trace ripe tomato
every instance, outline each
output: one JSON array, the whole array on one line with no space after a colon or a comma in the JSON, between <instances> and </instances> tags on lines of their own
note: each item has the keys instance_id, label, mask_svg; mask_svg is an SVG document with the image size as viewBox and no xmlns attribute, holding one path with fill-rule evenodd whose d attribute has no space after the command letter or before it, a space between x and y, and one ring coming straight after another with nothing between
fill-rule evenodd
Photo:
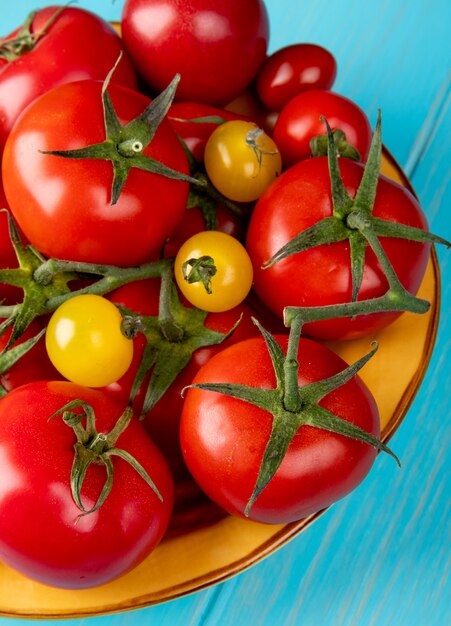
<instances>
[{"instance_id":1,"label":"ripe tomato","mask_svg":"<svg viewBox=\"0 0 451 626\"><path fill-rule=\"evenodd\" d=\"M310 142L313 137L326 134L326 127L320 119L324 115L333 131L340 128L345 134L347 143L358 150L361 160L365 161L368 154L372 136L371 126L365 113L357 104L345 97L329 91L318 89L314 89L303 92L291 99L285 106L280 113L275 124L273 137L281 153L284 167L286 168L295 163L311 156Z\"/></svg>"},{"instance_id":2,"label":"ripe tomato","mask_svg":"<svg viewBox=\"0 0 451 626\"><path fill-rule=\"evenodd\" d=\"M265 57L269 34L268 16L262 0L184 0L125 0L122 16L122 33L125 45L138 70L151 87L160 91L170 82L177 72L182 76L176 98L211 104L225 104L237 96L252 81Z\"/></svg>"},{"instance_id":3,"label":"ripe tomato","mask_svg":"<svg viewBox=\"0 0 451 626\"><path fill-rule=\"evenodd\" d=\"M3 159L3 178L6 196L13 214L30 242L45 255L67 260L128 266L140 264L158 255L164 242L183 216L188 194L188 183L132 167L117 203L112 206L113 165L108 160L74 159L41 153L47 151L80 148L105 141L105 133L101 82L87 80L63 85L48 92L33 102L24 113L9 136ZM184 174L188 174L188 162L181 143L164 119L154 137L143 153ZM126 123L139 116L151 102L145 96L117 85L110 85L108 90L120 121Z\"/></svg>"},{"instance_id":4,"label":"ripe tomato","mask_svg":"<svg viewBox=\"0 0 451 626\"><path fill-rule=\"evenodd\" d=\"M49 359L46 352L44 339L42 336L37 343L11 367L7 371L0 375L0 384L8 392L15 388L27 383L38 380L56 380L61 378L60 374L55 369ZM20 345L38 335L42 329L37 322L33 321L27 328L18 341L14 344L13 348ZM8 328L0 338L0 352L5 348L12 332L12 328Z\"/></svg>"},{"instance_id":5,"label":"ripe tomato","mask_svg":"<svg viewBox=\"0 0 451 626\"><path fill-rule=\"evenodd\" d=\"M235 120L230 122L226 122L213 131L205 147L205 168L212 183L222 195L236 202L252 202L258 199L282 170L282 162L278 148L272 139L260 128L255 123Z\"/></svg>"},{"instance_id":6,"label":"ripe tomato","mask_svg":"<svg viewBox=\"0 0 451 626\"><path fill-rule=\"evenodd\" d=\"M330 89L334 83L337 67L335 59L329 51L319 45L304 43L299 43L288 46L278 50L267 58L258 72L256 84L257 92L264 105L271 111L279 111L293 98L301 92L311 89Z\"/></svg>"},{"instance_id":7,"label":"ripe tomato","mask_svg":"<svg viewBox=\"0 0 451 626\"><path fill-rule=\"evenodd\" d=\"M179 439L180 417L183 405L182 390L191 383L195 375L202 365L224 347L259 333L251 318L256 312L245 303L228 311L217 313L208 313L204 323L208 329L224 334L231 330L242 315L242 319L233 334L220 344L202 347L193 352L191 360L179 374L166 392L150 411L144 417L144 426L152 438L163 452L168 460L176 478L186 472L182 460ZM159 308L160 286L159 278L130 283L118 289L109 296L112 301L139 314L149 316L157 316ZM146 343L144 335L138 333L134 340L134 354L132 364L123 377L105 388L105 392L127 403ZM141 415L146 390L149 380L148 375L138 392L133 405L135 413ZM184 301L184 305L190 305Z\"/></svg>"},{"instance_id":8,"label":"ripe tomato","mask_svg":"<svg viewBox=\"0 0 451 626\"><path fill-rule=\"evenodd\" d=\"M6 140L7 136L21 111L36 98L50 89L64 83L84 79L96 79L103 80L116 62L123 48L121 40L114 30L105 20L84 9L66 6L47 29L46 25L61 7L53 6L37 10L30 25L30 32L32 37L46 30L35 45L25 41L20 55L8 61L6 48L19 34L20 28L0 41L0 155ZM112 80L131 88L136 88L136 74L125 53L116 70Z\"/></svg>"},{"instance_id":9,"label":"ripe tomato","mask_svg":"<svg viewBox=\"0 0 451 626\"><path fill-rule=\"evenodd\" d=\"M73 382L91 387L101 387L114 382L126 372L133 358L133 342L122 333L122 316L117 307L109 300L97 295L86 294L72 297L57 308L50 319L46 333L46 348L50 359L55 367L64 377Z\"/></svg>"},{"instance_id":10,"label":"ripe tomato","mask_svg":"<svg viewBox=\"0 0 451 626\"><path fill-rule=\"evenodd\" d=\"M177 134L184 142L196 161L200 163L204 162L204 152L207 141L211 134L218 127L218 122L202 122L190 121L195 119L212 117L228 121L238 119L243 119L244 116L213 106L195 102L190 102L180 101L172 104L167 115L168 122Z\"/></svg>"},{"instance_id":11,"label":"ripe tomato","mask_svg":"<svg viewBox=\"0 0 451 626\"><path fill-rule=\"evenodd\" d=\"M159 543L168 525L173 503L173 482L165 460L134 416L115 445L132 455L149 474L162 497L162 501L140 475L123 459L112 456L114 475L112 489L105 501L96 511L82 516L72 496L70 481L76 437L72 429L58 416L49 421L50 417L70 401L81 399L95 410L97 433L109 433L123 412L123 405L101 392L62 381L29 383L9 392L0 402L0 467L2 475L8 479L0 482L0 560L23 574L44 584L73 589L93 587L107 582L121 575L142 561ZM81 496L84 506L91 508L96 502L106 478L105 467L100 463L90 465L84 482Z\"/></svg>"},{"instance_id":12,"label":"ripe tomato","mask_svg":"<svg viewBox=\"0 0 451 626\"><path fill-rule=\"evenodd\" d=\"M258 199L264 191L281 172L282 166L280 154L276 144L266 133L253 123L237 120L224 123L213 132L207 142L205 149L205 167L209 178L218 191L228 198L237 202L252 202Z\"/></svg>"},{"instance_id":13,"label":"ripe tomato","mask_svg":"<svg viewBox=\"0 0 451 626\"><path fill-rule=\"evenodd\" d=\"M239 305L246 297L251 289L253 277L252 264L243 245L233 237L218 231L205 231L196 234L186 241L180 248L175 260L174 269L175 278L180 291L191 304L205 311L214 312L226 311ZM213 259L215 271L207 267L206 275L203 274L203 267L197 269L196 262L208 258Z\"/></svg>"},{"instance_id":14,"label":"ripe tomato","mask_svg":"<svg viewBox=\"0 0 451 626\"><path fill-rule=\"evenodd\" d=\"M0 269L13 268L18 268L18 263L17 258L9 235L8 218L6 211L0 211ZM5 304L15 304L19 302L23 299L23 291L19 288L6 284L0 282L0 300ZM9 209L4 193L2 183L0 177L0 209Z\"/></svg>"},{"instance_id":15,"label":"ripe tomato","mask_svg":"<svg viewBox=\"0 0 451 626\"><path fill-rule=\"evenodd\" d=\"M256 483L265 448L271 433L273 418L270 413L247 402L214 392L193 388L187 391L181 419L180 433L182 450L187 465L196 481L209 497L231 514L242 516ZM299 428L274 476L250 509L249 518L268 523L287 523L317 512L347 494L363 480L374 462L376 451L370 445L330 432L305 425ZM264 389L276 389L276 380L268 350L262 337L248 339L221 351L199 370L193 383L232 383ZM319 405L377 437L380 429L377 406L371 394L359 378L355 377L343 386L330 393L320 401ZM319 343L301 338L298 356L300 367L298 377L300 386L332 376L346 367L346 363L329 349ZM278 343L286 350L287 340L286 336L277 336Z\"/></svg>"},{"instance_id":16,"label":"ripe tomato","mask_svg":"<svg viewBox=\"0 0 451 626\"><path fill-rule=\"evenodd\" d=\"M257 294L272 311L282 317L284 306L322 306L352 301L352 283L349 241L320 246L295 254L276 263L267 269L262 269L262 264L294 237L325 217L331 216L333 209L327 157L319 157L300 162L283 173L256 205L249 226L246 247L254 265L254 287ZM426 218L419 204L409 191L385 177L380 175L373 212L375 217L427 230ZM430 245L396 238L381 237L380 241L400 281L409 292L415 294L420 286L429 257ZM399 313L388 312L316 322L304 325L304 332L315 337L329 339L352 338L371 333L385 326L398 317ZM365 300L383 295L388 290L388 282L373 252L367 248L364 271L358 299ZM341 157L339 164L344 185L350 196L354 197L363 173L363 165Z\"/></svg>"}]
</instances>

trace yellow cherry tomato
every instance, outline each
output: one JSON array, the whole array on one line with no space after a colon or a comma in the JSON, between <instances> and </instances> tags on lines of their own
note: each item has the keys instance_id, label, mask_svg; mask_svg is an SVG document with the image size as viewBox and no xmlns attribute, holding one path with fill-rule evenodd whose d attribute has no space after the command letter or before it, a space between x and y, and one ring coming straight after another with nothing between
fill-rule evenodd
<instances>
[{"instance_id":1,"label":"yellow cherry tomato","mask_svg":"<svg viewBox=\"0 0 451 626\"><path fill-rule=\"evenodd\" d=\"M133 355L133 342L122 333L122 317L117 307L110 301L100 296L87 294L72 297L56 309L51 318L46 331L46 346L49 357L55 367L64 377L73 382L90 387L101 387L112 383L119 379L129 368Z\"/></svg>"},{"instance_id":2,"label":"yellow cherry tomato","mask_svg":"<svg viewBox=\"0 0 451 626\"><path fill-rule=\"evenodd\" d=\"M239 202L251 202L257 200L273 181L281 173L282 165L281 158L278 148L272 139L254 123L237 120L231 120L217 127L208 140L205 149L205 166L208 177L216 189L226 198Z\"/></svg>"},{"instance_id":3,"label":"yellow cherry tomato","mask_svg":"<svg viewBox=\"0 0 451 626\"><path fill-rule=\"evenodd\" d=\"M246 297L251 289L253 277L253 268L247 251L239 241L230 235L217 231L203 231L192 236L181 246L175 260L174 271L177 284L182 293L189 302L198 308L210 312L220 312L228 310L240 304Z\"/></svg>"}]
</instances>

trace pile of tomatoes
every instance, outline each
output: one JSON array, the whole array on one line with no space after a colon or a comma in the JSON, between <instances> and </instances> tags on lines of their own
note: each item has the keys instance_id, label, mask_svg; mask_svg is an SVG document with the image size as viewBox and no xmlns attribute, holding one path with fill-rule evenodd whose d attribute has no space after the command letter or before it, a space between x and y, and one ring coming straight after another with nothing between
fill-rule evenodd
<instances>
[{"instance_id":1,"label":"pile of tomatoes","mask_svg":"<svg viewBox=\"0 0 451 626\"><path fill-rule=\"evenodd\" d=\"M317 338L347 339L371 334L394 319L399 311L330 319L306 325L310 338L289 333L282 320L286 307L320 307L356 301L350 257L363 253L357 301L380 298L397 281L384 273L379 256L353 236L306 248L266 267L265 263L293 238L333 213L340 201L357 194L373 136L367 117L355 103L331 91L337 70L332 53L314 44L295 44L267 56L269 24L263 0L185 1L125 0L121 25L122 37L98 16L73 6L39 9L16 31L0 41L0 152L3 156L0 192L0 269L1 324L0 475L0 560L37 581L71 589L103 584L135 566L155 548L169 526L178 485L191 476L207 495L227 512L272 524L293 521L324 508L353 489L366 475L375 459L380 432L377 404L356 373L361 365L349 367ZM429 242L382 237L380 242L403 289L416 294L429 258ZM406 190L380 176L372 213L381 221L397 222L425 232L427 222L415 198ZM323 117L336 133L343 188L339 197L331 191L330 141Z\"/></svg>"}]
</instances>

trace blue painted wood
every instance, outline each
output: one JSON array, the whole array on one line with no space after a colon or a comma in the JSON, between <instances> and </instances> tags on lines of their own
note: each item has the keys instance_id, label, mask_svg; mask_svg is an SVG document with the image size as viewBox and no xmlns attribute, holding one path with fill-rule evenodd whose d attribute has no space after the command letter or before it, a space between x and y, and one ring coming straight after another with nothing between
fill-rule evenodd
<instances>
[{"instance_id":1,"label":"blue painted wood","mask_svg":"<svg viewBox=\"0 0 451 626\"><path fill-rule=\"evenodd\" d=\"M449 478L451 369L450 365L451 331L450 306L451 262L448 251L439 250L443 287L443 303L437 343L425 380L405 420L390 443L404 463L400 471L389 457L380 456L371 474L355 492L332 508L312 526L262 563L218 586L169 603L125 614L70 621L75 626L134 626L140 624L207 626L239 626L251 623L255 626L442 626L449 622L449 599L451 595L449 548L451 537L449 502ZM336 56L339 69L335 89L358 102L374 122L378 107L383 109L384 141L408 174L431 223L431 229L451 239L450 122L451 48L449 44L451 5L445 0L404 0L363 3L358 0L318 0L309 3L291 0L267 0L272 30L271 50L296 41L316 42L328 47ZM8 32L22 15L35 6L34 0L24 0L1 7L0 32ZM79 1L109 19L118 19L123 2L106 0ZM0 619L0 626L12 626L16 620Z\"/></svg>"}]
</instances>

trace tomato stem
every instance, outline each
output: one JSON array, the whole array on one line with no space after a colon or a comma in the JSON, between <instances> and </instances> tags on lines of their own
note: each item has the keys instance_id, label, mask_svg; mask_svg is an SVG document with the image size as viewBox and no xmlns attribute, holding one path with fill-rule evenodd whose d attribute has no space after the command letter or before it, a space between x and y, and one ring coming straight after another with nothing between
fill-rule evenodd
<instances>
[{"instance_id":1,"label":"tomato stem","mask_svg":"<svg viewBox=\"0 0 451 626\"><path fill-rule=\"evenodd\" d=\"M298 377L299 364L297 359L300 338L302 327L302 321L300 317L296 317L290 327L290 331L286 358L284 361L284 390L283 403L286 410L292 412L298 412L301 407L301 401L299 392Z\"/></svg>"}]
</instances>

